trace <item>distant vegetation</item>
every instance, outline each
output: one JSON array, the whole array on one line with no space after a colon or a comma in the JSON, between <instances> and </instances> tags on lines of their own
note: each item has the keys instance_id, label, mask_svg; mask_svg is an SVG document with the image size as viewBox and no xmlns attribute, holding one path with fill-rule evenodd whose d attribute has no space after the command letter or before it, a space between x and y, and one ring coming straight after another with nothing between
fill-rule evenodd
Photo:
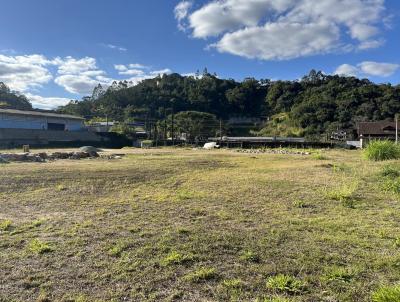
<instances>
[{"instance_id":1,"label":"distant vegetation","mask_svg":"<svg viewBox=\"0 0 400 302\"><path fill-rule=\"evenodd\" d=\"M183 111L194 111L205 112L215 115L217 119L227 119L233 117L256 117L270 120L263 130L258 129L252 134L261 135L319 136L340 128L355 131L357 122L390 119L400 110L400 86L393 86L389 84L375 84L366 79L327 75L313 70L299 81L273 81L266 79L259 80L248 78L241 82L230 79L221 79L205 71L201 76L182 76L178 74L159 76L153 79L149 79L130 87L127 82L115 83L105 91L100 85L94 90L92 97L87 97L80 101L73 101L59 110L62 112L91 117L107 116L112 119L121 121L139 116L161 121L171 114L172 110L176 113Z\"/></svg>"},{"instance_id":2,"label":"distant vegetation","mask_svg":"<svg viewBox=\"0 0 400 302\"><path fill-rule=\"evenodd\" d=\"M0 109L12 109L27 110L31 110L32 106L28 99L23 95L16 92L10 90L10 88L6 85L4 83L0 82Z\"/></svg>"},{"instance_id":3,"label":"distant vegetation","mask_svg":"<svg viewBox=\"0 0 400 302\"><path fill-rule=\"evenodd\" d=\"M241 82L230 79L222 79L204 69L204 73L193 76L182 76L176 73L145 80L136 85L126 82L115 82L106 89L99 85L94 89L92 96L84 97L81 101L74 100L65 106L58 108L60 112L79 115L93 120L106 119L124 122L139 118L157 123L170 118L172 114L189 111L212 114L217 121L221 119L226 120L233 117L253 117L267 120L263 129L254 128L251 135L302 136L320 138L327 133L340 129L355 133L357 122L390 119L400 110L400 85L394 86L390 84L376 84L366 79L328 75L313 70L299 81L273 81L266 79L257 80L253 78L247 78ZM0 99L4 106L28 110L31 106L25 97L11 93L7 87L2 84ZM219 130L218 124L213 123L215 130Z\"/></svg>"}]
</instances>

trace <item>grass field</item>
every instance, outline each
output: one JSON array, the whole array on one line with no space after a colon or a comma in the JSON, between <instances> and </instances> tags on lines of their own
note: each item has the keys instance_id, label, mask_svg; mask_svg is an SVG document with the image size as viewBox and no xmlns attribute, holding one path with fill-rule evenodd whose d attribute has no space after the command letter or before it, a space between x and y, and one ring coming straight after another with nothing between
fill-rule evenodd
<instances>
[{"instance_id":1,"label":"grass field","mask_svg":"<svg viewBox=\"0 0 400 302\"><path fill-rule=\"evenodd\" d=\"M120 160L97 159L76 161L69 160L46 163L14 163L0 165L0 301L294 301L371 301L372 294L383 286L393 286L400 281L400 208L398 195L383 190L381 171L388 163L364 161L359 151L324 151L316 156L310 155L245 154L227 150L213 151L160 149L136 151ZM393 160L390 168L397 169Z\"/></svg>"}]
</instances>

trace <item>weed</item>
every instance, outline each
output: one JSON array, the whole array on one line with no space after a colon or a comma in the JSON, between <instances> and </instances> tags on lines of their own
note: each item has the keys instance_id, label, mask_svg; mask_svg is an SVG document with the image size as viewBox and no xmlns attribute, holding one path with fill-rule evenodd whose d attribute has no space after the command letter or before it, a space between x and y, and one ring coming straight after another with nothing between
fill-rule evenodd
<instances>
[{"instance_id":1,"label":"weed","mask_svg":"<svg viewBox=\"0 0 400 302\"><path fill-rule=\"evenodd\" d=\"M380 172L379 175L384 177L388 177L393 179L399 177L400 175L400 170L390 165L385 165Z\"/></svg>"},{"instance_id":2,"label":"weed","mask_svg":"<svg viewBox=\"0 0 400 302\"><path fill-rule=\"evenodd\" d=\"M65 185L60 184L56 186L56 190L59 191L63 191L67 190L67 187L63 186Z\"/></svg>"},{"instance_id":3,"label":"weed","mask_svg":"<svg viewBox=\"0 0 400 302\"><path fill-rule=\"evenodd\" d=\"M43 254L51 252L54 250L48 243L43 242L38 239L35 239L31 240L28 246L28 247L30 251L36 254Z\"/></svg>"},{"instance_id":4,"label":"weed","mask_svg":"<svg viewBox=\"0 0 400 302\"><path fill-rule=\"evenodd\" d=\"M109 255L116 257L120 257L123 251L130 247L126 244L121 242L118 243L117 243L108 250Z\"/></svg>"},{"instance_id":5,"label":"weed","mask_svg":"<svg viewBox=\"0 0 400 302\"><path fill-rule=\"evenodd\" d=\"M307 207L307 203L303 200L297 200L293 201L293 206L297 208L305 208Z\"/></svg>"},{"instance_id":6,"label":"weed","mask_svg":"<svg viewBox=\"0 0 400 302\"><path fill-rule=\"evenodd\" d=\"M400 158L400 147L393 142L394 141L384 140L375 140L369 142L368 146L364 149L363 154L366 159L374 161L382 161L387 160L396 159Z\"/></svg>"},{"instance_id":7,"label":"weed","mask_svg":"<svg viewBox=\"0 0 400 302\"><path fill-rule=\"evenodd\" d=\"M400 237L397 237L394 242L394 247L395 247L399 248L400 246Z\"/></svg>"},{"instance_id":8,"label":"weed","mask_svg":"<svg viewBox=\"0 0 400 302\"><path fill-rule=\"evenodd\" d=\"M334 172L338 173L341 172L345 172L350 170L350 167L343 163L338 163L340 164L334 164L332 168Z\"/></svg>"},{"instance_id":9,"label":"weed","mask_svg":"<svg viewBox=\"0 0 400 302\"><path fill-rule=\"evenodd\" d=\"M400 194L400 178L394 178L396 179L388 178L382 182L382 187L384 191L389 192L396 194Z\"/></svg>"},{"instance_id":10,"label":"weed","mask_svg":"<svg viewBox=\"0 0 400 302\"><path fill-rule=\"evenodd\" d=\"M188 282L189 281L197 283L203 281L215 279L217 276L217 274L215 268L212 268L202 267L191 273L185 276L185 278Z\"/></svg>"},{"instance_id":11,"label":"weed","mask_svg":"<svg viewBox=\"0 0 400 302\"><path fill-rule=\"evenodd\" d=\"M258 254L252 251L248 250L246 251L245 251L241 254L240 259L244 261L257 263L260 262L260 258Z\"/></svg>"},{"instance_id":12,"label":"weed","mask_svg":"<svg viewBox=\"0 0 400 302\"><path fill-rule=\"evenodd\" d=\"M397 285L393 286L386 286L382 287L375 291L372 295L372 301L375 302L396 302L400 301L400 285Z\"/></svg>"},{"instance_id":13,"label":"weed","mask_svg":"<svg viewBox=\"0 0 400 302\"><path fill-rule=\"evenodd\" d=\"M8 219L1 221L0 224L0 231L9 231L11 229L12 221Z\"/></svg>"},{"instance_id":14,"label":"weed","mask_svg":"<svg viewBox=\"0 0 400 302\"><path fill-rule=\"evenodd\" d=\"M178 230L177 230L179 234L185 235L190 234L190 230L186 228L185 228L181 227L183 228L178 228Z\"/></svg>"},{"instance_id":15,"label":"weed","mask_svg":"<svg viewBox=\"0 0 400 302\"><path fill-rule=\"evenodd\" d=\"M274 290L274 291L290 293L290 294L294 294L302 292L305 288L305 283L304 283L300 280L292 276L281 274L275 276L269 277L266 284L268 288Z\"/></svg>"},{"instance_id":16,"label":"weed","mask_svg":"<svg viewBox=\"0 0 400 302\"><path fill-rule=\"evenodd\" d=\"M179 264L183 264L191 261L194 259L193 255L184 255L179 253L175 251L173 251L162 260L161 263L164 266L175 265Z\"/></svg>"},{"instance_id":17,"label":"weed","mask_svg":"<svg viewBox=\"0 0 400 302\"><path fill-rule=\"evenodd\" d=\"M33 221L32 220L32 224L31 222L30 228L35 228L41 226L45 220L43 219L38 219Z\"/></svg>"},{"instance_id":18,"label":"weed","mask_svg":"<svg viewBox=\"0 0 400 302\"><path fill-rule=\"evenodd\" d=\"M335 267L330 268L327 272L323 278L323 280L329 281L333 281L350 282L353 277L354 277L355 273L353 270L343 267L333 266Z\"/></svg>"},{"instance_id":19,"label":"weed","mask_svg":"<svg viewBox=\"0 0 400 302\"><path fill-rule=\"evenodd\" d=\"M317 152L312 154L312 158L316 160L328 160L328 158L323 154L321 153L323 152Z\"/></svg>"},{"instance_id":20,"label":"weed","mask_svg":"<svg viewBox=\"0 0 400 302\"><path fill-rule=\"evenodd\" d=\"M228 280L223 280L222 283L223 286L229 289L238 289L242 287L243 285L243 284L242 280L238 279L230 279Z\"/></svg>"},{"instance_id":21,"label":"weed","mask_svg":"<svg viewBox=\"0 0 400 302\"><path fill-rule=\"evenodd\" d=\"M334 189L328 190L326 192L326 196L331 199L334 200L340 201L342 202L344 206L350 207L354 207L354 195L356 191L358 188L358 182L354 181L349 181L351 182L343 182L341 185Z\"/></svg>"}]
</instances>

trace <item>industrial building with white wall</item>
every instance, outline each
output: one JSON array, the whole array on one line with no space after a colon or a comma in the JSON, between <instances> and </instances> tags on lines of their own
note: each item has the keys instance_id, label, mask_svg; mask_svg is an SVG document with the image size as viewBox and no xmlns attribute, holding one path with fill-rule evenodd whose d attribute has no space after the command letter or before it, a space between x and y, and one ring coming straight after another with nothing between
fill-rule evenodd
<instances>
[{"instance_id":1,"label":"industrial building with white wall","mask_svg":"<svg viewBox=\"0 0 400 302\"><path fill-rule=\"evenodd\" d=\"M27 111L8 109L0 109L0 129L19 129L42 130L65 131L83 131L85 128L84 123L84 119L76 116L52 113L36 111Z\"/></svg>"},{"instance_id":2,"label":"industrial building with white wall","mask_svg":"<svg viewBox=\"0 0 400 302\"><path fill-rule=\"evenodd\" d=\"M26 111L10 109L0 109L0 147L16 147L25 144L38 145L61 144L69 144L73 143L78 144L98 144L108 139L99 136L92 132L89 132L84 123L84 118L75 116L55 113L51 112L33 111Z\"/></svg>"}]
</instances>

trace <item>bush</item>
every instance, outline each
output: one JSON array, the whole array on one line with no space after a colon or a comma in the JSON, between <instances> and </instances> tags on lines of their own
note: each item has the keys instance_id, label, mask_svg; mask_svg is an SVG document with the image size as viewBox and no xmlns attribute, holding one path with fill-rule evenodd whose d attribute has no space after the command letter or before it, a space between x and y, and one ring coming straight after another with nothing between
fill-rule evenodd
<instances>
[{"instance_id":1,"label":"bush","mask_svg":"<svg viewBox=\"0 0 400 302\"><path fill-rule=\"evenodd\" d=\"M380 161L387 160L396 159L400 158L400 147L393 142L394 141L384 140L376 140L369 142L369 143L367 147L363 152L364 155L366 159L376 161Z\"/></svg>"},{"instance_id":2,"label":"bush","mask_svg":"<svg viewBox=\"0 0 400 302\"><path fill-rule=\"evenodd\" d=\"M400 285L395 285L397 286L387 286L379 288L379 289L372 294L372 301L375 302L396 302L400 301Z\"/></svg>"}]
</instances>

